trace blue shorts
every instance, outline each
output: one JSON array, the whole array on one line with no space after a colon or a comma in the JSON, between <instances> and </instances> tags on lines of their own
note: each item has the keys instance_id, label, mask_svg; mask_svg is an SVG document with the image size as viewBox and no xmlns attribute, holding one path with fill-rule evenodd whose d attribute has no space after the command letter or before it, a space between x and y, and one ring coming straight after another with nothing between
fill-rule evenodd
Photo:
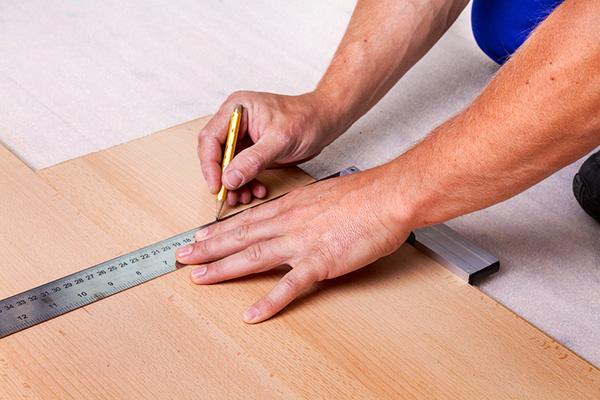
<instances>
[{"instance_id":1,"label":"blue shorts","mask_svg":"<svg viewBox=\"0 0 600 400\"><path fill-rule=\"evenodd\" d=\"M484 52L498 63L502 64L507 61L514 52L524 43L536 26L552 13L557 6L565 0L474 0L472 7L472 28L477 43Z\"/></svg>"}]
</instances>

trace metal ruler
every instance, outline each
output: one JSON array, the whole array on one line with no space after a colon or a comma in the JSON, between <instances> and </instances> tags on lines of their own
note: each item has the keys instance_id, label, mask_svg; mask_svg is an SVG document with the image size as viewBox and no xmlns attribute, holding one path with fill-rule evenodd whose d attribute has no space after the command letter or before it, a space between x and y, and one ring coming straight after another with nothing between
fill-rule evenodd
<instances>
[{"instance_id":1,"label":"metal ruler","mask_svg":"<svg viewBox=\"0 0 600 400\"><path fill-rule=\"evenodd\" d=\"M175 252L177 248L194 242L194 234L199 229L194 229L173 237L61 278L0 301L0 338L4 337L50 319L117 293L155 278L176 270Z\"/></svg>"},{"instance_id":2,"label":"metal ruler","mask_svg":"<svg viewBox=\"0 0 600 400\"><path fill-rule=\"evenodd\" d=\"M178 266L175 260L175 252L177 248L194 242L194 235L197 230L209 226L212 222L207 224L132 252L37 287L0 301L0 338L7 336L45 321L143 283L176 270ZM466 281L472 283L473 279L487 276L499 270L499 260L443 224L431 227L421 228L412 233L408 242L441 264ZM354 166L324 179L352 174L361 171Z\"/></svg>"}]
</instances>

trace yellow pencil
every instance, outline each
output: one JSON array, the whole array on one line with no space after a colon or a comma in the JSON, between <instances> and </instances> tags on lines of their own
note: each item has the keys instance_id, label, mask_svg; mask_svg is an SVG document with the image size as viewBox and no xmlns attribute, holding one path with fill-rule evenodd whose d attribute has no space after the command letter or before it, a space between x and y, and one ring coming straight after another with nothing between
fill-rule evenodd
<instances>
[{"instance_id":1,"label":"yellow pencil","mask_svg":"<svg viewBox=\"0 0 600 400\"><path fill-rule=\"evenodd\" d=\"M222 161L222 172L224 171L231 161L234 155L240 126L243 108L241 104L236 104L232 112L229 129ZM218 221L221 212L226 199L227 190L222 183L221 189L217 195L216 220Z\"/></svg>"}]
</instances>

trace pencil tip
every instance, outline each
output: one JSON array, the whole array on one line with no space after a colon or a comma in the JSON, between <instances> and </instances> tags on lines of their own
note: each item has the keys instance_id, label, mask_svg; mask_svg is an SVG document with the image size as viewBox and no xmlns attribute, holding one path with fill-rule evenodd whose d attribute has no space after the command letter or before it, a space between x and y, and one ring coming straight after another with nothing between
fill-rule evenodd
<instances>
[{"instance_id":1,"label":"pencil tip","mask_svg":"<svg viewBox=\"0 0 600 400\"><path fill-rule=\"evenodd\" d=\"M216 213L216 221L219 221L219 219L221 212L223 208L224 203L223 201L219 201L217 202Z\"/></svg>"}]
</instances>

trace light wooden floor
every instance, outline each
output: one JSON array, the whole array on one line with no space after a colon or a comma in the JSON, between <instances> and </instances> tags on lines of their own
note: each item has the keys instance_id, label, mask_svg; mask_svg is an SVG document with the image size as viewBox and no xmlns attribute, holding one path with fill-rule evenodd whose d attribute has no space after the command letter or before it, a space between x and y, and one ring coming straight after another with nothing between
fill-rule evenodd
<instances>
[{"instance_id":1,"label":"light wooden floor","mask_svg":"<svg viewBox=\"0 0 600 400\"><path fill-rule=\"evenodd\" d=\"M600 371L477 289L466 284L406 244L394 254L353 274L316 285L272 320L255 326L244 325L240 317L242 310L272 287L282 274L280 270L210 286L196 286L188 280L188 267L0 340L0 392L3 398L65 399L74 398L155 399L238 398L494 398L595 399L600 391ZM4 258L0 276L1 299L210 221L215 201L203 185L193 145L197 130L207 119L201 119L110 149L54 166L36 174L0 145L0 251ZM299 170L271 171L265 176L274 194L312 181Z\"/></svg>"},{"instance_id":2,"label":"light wooden floor","mask_svg":"<svg viewBox=\"0 0 600 400\"><path fill-rule=\"evenodd\" d=\"M110 147L216 111L227 95L236 90L253 90L297 94L312 90L326 69L343 33L357 0L288 0L274 8L272 0L181 1L143 0L88 2L65 0L3 0L0 5L0 142L37 170ZM450 221L448 225L500 259L502 265L500 273L477 284L479 288L592 363L600 367L600 225L581 210L572 195L571 179L583 161L579 160L525 192L499 205ZM469 6L453 26L413 69L366 115L315 159L301 167L317 179L353 165L365 170L393 159L446 119L465 107L483 88L499 68L477 46L471 32Z\"/></svg>"}]
</instances>

